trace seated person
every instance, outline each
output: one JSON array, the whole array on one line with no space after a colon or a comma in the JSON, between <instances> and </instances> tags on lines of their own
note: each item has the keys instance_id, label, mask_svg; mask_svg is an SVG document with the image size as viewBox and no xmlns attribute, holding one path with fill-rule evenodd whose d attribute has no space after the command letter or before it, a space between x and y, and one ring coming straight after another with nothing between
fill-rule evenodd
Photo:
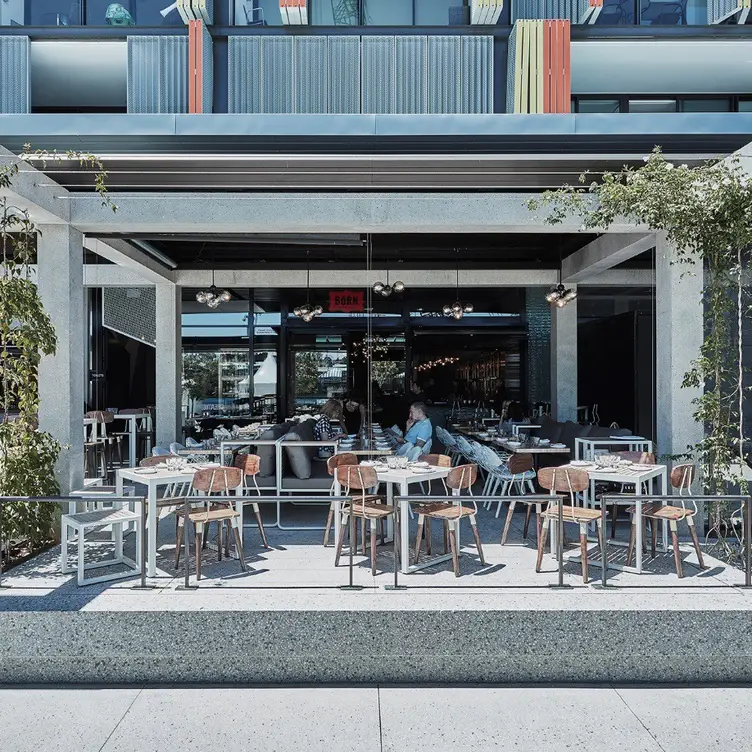
<instances>
[{"instance_id":1,"label":"seated person","mask_svg":"<svg viewBox=\"0 0 752 752\"><path fill-rule=\"evenodd\" d=\"M395 434L396 439L399 446L396 454L400 456L409 454L410 450L417 447L420 451L431 440L433 432L433 426L426 413L426 405L421 402L415 402L411 406L404 437Z\"/></svg>"},{"instance_id":2,"label":"seated person","mask_svg":"<svg viewBox=\"0 0 752 752\"><path fill-rule=\"evenodd\" d=\"M317 421L313 429L315 441L327 441L341 438L345 435L340 431L335 430L331 424L331 420L338 421L342 426L343 420L343 410L342 405L338 400L330 399L324 404L321 415ZM321 459L326 459L334 453L334 447L318 447L318 457Z\"/></svg>"}]
</instances>

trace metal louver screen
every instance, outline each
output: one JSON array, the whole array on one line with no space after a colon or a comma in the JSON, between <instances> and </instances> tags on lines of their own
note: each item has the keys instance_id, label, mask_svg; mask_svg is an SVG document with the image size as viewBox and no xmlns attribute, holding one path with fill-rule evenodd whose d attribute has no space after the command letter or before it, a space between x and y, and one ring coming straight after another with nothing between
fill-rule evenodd
<instances>
[{"instance_id":1,"label":"metal louver screen","mask_svg":"<svg viewBox=\"0 0 752 752\"><path fill-rule=\"evenodd\" d=\"M150 346L155 346L156 338L156 290L154 286L148 287L127 288L119 287L103 287L102 326Z\"/></svg>"},{"instance_id":2,"label":"metal louver screen","mask_svg":"<svg viewBox=\"0 0 752 752\"><path fill-rule=\"evenodd\" d=\"M527 20L533 20L554 19L569 20L574 24L582 23L586 20L590 6L589 0L512 0L511 11L511 24L520 19Z\"/></svg>"},{"instance_id":3,"label":"metal louver screen","mask_svg":"<svg viewBox=\"0 0 752 752\"><path fill-rule=\"evenodd\" d=\"M128 36L128 69L127 108L129 113L142 114L176 114L188 112L188 38L184 36Z\"/></svg>"},{"instance_id":4,"label":"metal louver screen","mask_svg":"<svg viewBox=\"0 0 752 752\"><path fill-rule=\"evenodd\" d=\"M0 37L0 114L25 114L30 112L30 69L29 64L30 42L29 38L24 36Z\"/></svg>"},{"instance_id":5,"label":"metal louver screen","mask_svg":"<svg viewBox=\"0 0 752 752\"><path fill-rule=\"evenodd\" d=\"M358 37L229 37L229 56L228 97L230 113L385 114L467 113L480 114L493 112L493 38L485 35L437 36L412 35L400 37L381 35Z\"/></svg>"},{"instance_id":6,"label":"metal louver screen","mask_svg":"<svg viewBox=\"0 0 752 752\"><path fill-rule=\"evenodd\" d=\"M212 38L205 25L202 26L202 113L211 113L213 110L213 103L214 81L213 74L214 70L213 59L213 51Z\"/></svg>"}]
</instances>

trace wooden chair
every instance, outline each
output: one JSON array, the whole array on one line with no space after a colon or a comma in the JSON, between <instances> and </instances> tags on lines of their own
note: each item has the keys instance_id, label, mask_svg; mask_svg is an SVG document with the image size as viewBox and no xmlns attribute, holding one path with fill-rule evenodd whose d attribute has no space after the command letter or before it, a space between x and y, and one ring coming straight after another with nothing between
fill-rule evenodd
<instances>
[{"instance_id":1,"label":"wooden chair","mask_svg":"<svg viewBox=\"0 0 752 752\"><path fill-rule=\"evenodd\" d=\"M243 483L244 492L250 490L248 483L249 477L258 496L262 496L256 478L260 470L260 457L253 454L238 455L235 459L234 466L242 471ZM264 548L269 548L265 532L258 502L251 502L256 521Z\"/></svg>"},{"instance_id":2,"label":"wooden chair","mask_svg":"<svg viewBox=\"0 0 752 752\"><path fill-rule=\"evenodd\" d=\"M562 505L562 514L564 522L578 524L580 533L580 548L583 582L588 583L587 525L594 522L597 526L599 543L602 549L605 546L600 511L576 506L576 494L584 492L589 487L589 477L587 471L571 468L548 467L538 470L538 481L542 488L548 490L552 496L561 493L570 494L570 505ZM542 512L542 522L538 539L538 553L535 572L540 572L548 530L551 524L558 524L559 514L559 504L549 502L546 510Z\"/></svg>"},{"instance_id":3,"label":"wooden chair","mask_svg":"<svg viewBox=\"0 0 752 752\"><path fill-rule=\"evenodd\" d=\"M358 459L355 454L344 452L345 453L335 454L327 459L327 469L330 476L335 477L335 472L337 467L348 465L358 465ZM334 518L335 504L331 501L324 534L323 545L326 547L329 541L329 537ZM334 483L332 483L331 492L333 495L334 487Z\"/></svg>"},{"instance_id":4,"label":"wooden chair","mask_svg":"<svg viewBox=\"0 0 752 752\"><path fill-rule=\"evenodd\" d=\"M643 521L649 520L651 525L651 553L655 558L657 537L658 523L668 521L672 542L676 571L679 578L683 578L683 570L678 538L678 522L685 520L687 524L698 559L700 568L705 569L703 557L694 522L694 517L698 512L696 501L692 501L693 509L689 510L681 497L690 495L692 485L696 476L696 465L687 463L675 466L672 470L670 476L671 487L677 489L681 506L663 505L659 502L648 504L643 507ZM636 536L636 510L633 506L629 511L632 515L632 522L627 557L627 565L631 564L633 555ZM645 537L643 532L643 542Z\"/></svg>"},{"instance_id":5,"label":"wooden chair","mask_svg":"<svg viewBox=\"0 0 752 752\"><path fill-rule=\"evenodd\" d=\"M439 454L428 454L420 458L432 466L450 468L452 465L452 459L449 455ZM432 552L431 519L426 517L425 526L426 551L429 556ZM445 521L444 526L444 532L445 554L448 546L448 525ZM428 489L425 491L421 482L421 490L429 495L431 494L433 481L428 481ZM446 494L450 495L445 480L441 478L442 485Z\"/></svg>"},{"instance_id":6,"label":"wooden chair","mask_svg":"<svg viewBox=\"0 0 752 752\"><path fill-rule=\"evenodd\" d=\"M509 496L509 507L501 537L501 546L505 544L511 524L516 504L521 503L526 506L526 513L523 531L523 539L527 538L531 513L534 505L536 510L536 518L537 540L540 539L542 522L541 517L543 509L543 502L526 499L524 495L519 496ZM507 468L510 478L507 487L510 492L518 478L524 482L530 472L534 472L534 463L532 454L516 453L509 458ZM529 487L534 490L531 480L527 480Z\"/></svg>"},{"instance_id":7,"label":"wooden chair","mask_svg":"<svg viewBox=\"0 0 752 752\"><path fill-rule=\"evenodd\" d=\"M189 520L194 524L196 551L196 578L201 579L201 553L206 534L211 523L216 522L218 526L218 562L222 559L223 526L227 525L226 542L226 553L229 557L229 546L230 530L234 535L234 540L242 571L247 571L244 556L243 548L239 533L240 515L226 500L217 502L218 506L213 509L211 494L229 495L229 491L241 488L243 480L240 468L216 467L196 471L191 486L191 493L199 492L207 494L205 498L197 497L190 500L204 503L204 508L188 513ZM178 552L182 543L182 524L179 524L177 546ZM182 522L182 516L178 517Z\"/></svg>"},{"instance_id":8,"label":"wooden chair","mask_svg":"<svg viewBox=\"0 0 752 752\"><path fill-rule=\"evenodd\" d=\"M151 457L146 457L140 460L139 467L151 467L159 465L164 464L167 458L164 456L149 456Z\"/></svg>"},{"instance_id":9,"label":"wooden chair","mask_svg":"<svg viewBox=\"0 0 752 752\"><path fill-rule=\"evenodd\" d=\"M394 506L381 503L381 497L366 492L379 484L375 468L361 465L340 465L334 470L337 479L345 490L345 494L352 497L351 501L343 511L343 519L335 557L335 566L338 566L346 531L349 526L350 515L368 521L370 526L371 566L372 576L376 575L376 538L377 524L394 514ZM399 523L395 516L395 536L399 535ZM350 540L350 546L356 545L356 541ZM359 494L353 494L352 491L359 491Z\"/></svg>"},{"instance_id":10,"label":"wooden chair","mask_svg":"<svg viewBox=\"0 0 752 752\"><path fill-rule=\"evenodd\" d=\"M486 563L484 558L480 539L477 528L477 504L473 501L473 507L467 507L453 503L444 503L428 504L418 509L418 529L415 548L415 556L416 564L419 559L423 535L424 521L432 519L440 520L448 530L449 547L451 551L455 576L459 577L459 564L457 538L460 523L463 518L469 518L475 542L482 566ZM452 496L460 496L463 489L471 491L472 487L477 479L478 467L474 464L456 466L446 478L446 485L452 492Z\"/></svg>"}]
</instances>

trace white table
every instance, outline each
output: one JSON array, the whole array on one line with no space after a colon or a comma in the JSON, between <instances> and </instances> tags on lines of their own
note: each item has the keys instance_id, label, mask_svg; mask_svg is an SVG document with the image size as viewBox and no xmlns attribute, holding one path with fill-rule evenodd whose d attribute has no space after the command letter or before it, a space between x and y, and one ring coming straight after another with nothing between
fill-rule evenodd
<instances>
[{"instance_id":1,"label":"white table","mask_svg":"<svg viewBox=\"0 0 752 752\"><path fill-rule=\"evenodd\" d=\"M166 468L156 468L156 472L147 474L138 472L138 469L124 468L116 471L116 497L121 497L123 493L123 481L127 480L147 486L147 576L152 577L156 576L157 542L157 511L158 489L163 486L181 483L191 482L197 469L211 467L209 464L201 464L187 467L180 471L170 470Z\"/></svg>"},{"instance_id":2,"label":"white table","mask_svg":"<svg viewBox=\"0 0 752 752\"><path fill-rule=\"evenodd\" d=\"M593 438L584 437L575 439L575 460L592 460L597 447L619 447L626 451L635 451L653 453L653 442L650 440L635 436L631 437L621 437L613 438L609 437Z\"/></svg>"},{"instance_id":3,"label":"white table","mask_svg":"<svg viewBox=\"0 0 752 752\"><path fill-rule=\"evenodd\" d=\"M387 504L394 505L394 487L399 486L399 496L404 497L409 495L409 485L426 482L447 477L453 468L447 467L437 467L433 466L427 469L420 469L409 467L405 469L390 469L385 466L376 466L378 482L386 484L387 490ZM400 505L400 549L401 571L405 574L451 559L451 554L447 554L416 565L410 565L409 521L410 517L410 507L408 502L403 501ZM339 540L341 525L341 501L337 498L335 505L334 523L335 533L335 541ZM335 478L333 489L335 497L341 497L341 486ZM459 551L460 544L457 536L457 547Z\"/></svg>"},{"instance_id":4,"label":"white table","mask_svg":"<svg viewBox=\"0 0 752 752\"><path fill-rule=\"evenodd\" d=\"M138 465L137 448L138 420L150 419L150 413L125 414L117 413L113 415L115 420L123 420L128 424L127 428L128 436L128 444L129 448L128 453L129 465L132 469Z\"/></svg>"},{"instance_id":5,"label":"white table","mask_svg":"<svg viewBox=\"0 0 752 752\"><path fill-rule=\"evenodd\" d=\"M634 484L635 492L636 528L635 535L636 563L635 567L610 563L608 567L640 574L643 570L643 560L642 545L643 531L642 500L644 483L652 483L657 480L660 482L660 495L667 496L668 468L664 465L655 465L650 469L642 469L618 468L616 472L610 472L599 469L594 465L582 466L565 465L560 469L570 469L585 470L588 474L590 480L589 489L584 494L584 504L586 508L595 506L593 502L595 495L595 481L611 482L626 484ZM667 525L664 521L662 536L662 551L668 550L668 540ZM551 539L552 551L556 551L556 521L553 521ZM618 541L611 541L609 545L627 545ZM593 565L600 566L600 561L590 561ZM605 541L606 532L604 529L603 533Z\"/></svg>"}]
</instances>

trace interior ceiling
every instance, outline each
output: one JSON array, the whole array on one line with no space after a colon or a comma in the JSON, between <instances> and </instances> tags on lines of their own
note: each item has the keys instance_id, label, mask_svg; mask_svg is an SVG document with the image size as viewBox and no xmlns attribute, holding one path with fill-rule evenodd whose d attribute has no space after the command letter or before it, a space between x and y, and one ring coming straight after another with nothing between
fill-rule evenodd
<instances>
[{"instance_id":1,"label":"interior ceiling","mask_svg":"<svg viewBox=\"0 0 752 752\"><path fill-rule=\"evenodd\" d=\"M372 236L373 268L391 268L430 269L453 268L459 263L462 268L525 268L536 267L558 268L561 258L568 256L596 238L596 234L535 234L384 234ZM278 240L273 236L150 236L137 238L175 263L181 269L200 269L215 268L248 269L274 267L290 269L333 267L341 269L364 269L366 256L366 235L284 235ZM631 265L638 268L648 263L639 259Z\"/></svg>"}]
</instances>

